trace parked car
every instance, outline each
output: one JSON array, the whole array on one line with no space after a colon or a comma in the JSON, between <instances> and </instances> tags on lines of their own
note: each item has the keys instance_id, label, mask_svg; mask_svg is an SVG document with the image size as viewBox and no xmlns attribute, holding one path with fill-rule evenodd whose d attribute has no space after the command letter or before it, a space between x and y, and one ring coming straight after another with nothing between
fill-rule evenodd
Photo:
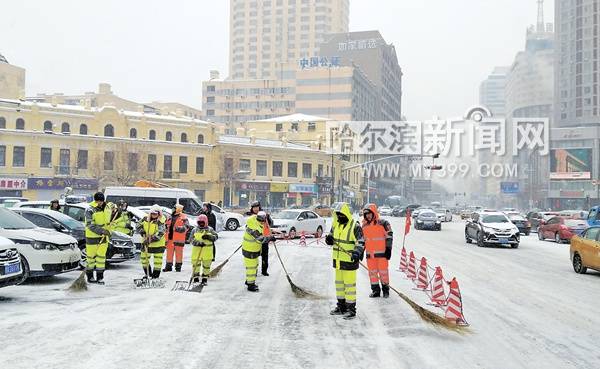
<instances>
[{"instance_id":1,"label":"parked car","mask_svg":"<svg viewBox=\"0 0 600 369\"><path fill-rule=\"evenodd\" d=\"M320 216L323 217L331 217L332 215L332 209L331 207L327 205L317 204L311 209Z\"/></svg>"},{"instance_id":2,"label":"parked car","mask_svg":"<svg viewBox=\"0 0 600 369\"><path fill-rule=\"evenodd\" d=\"M392 208L391 215L395 217L399 217L402 216L401 213L407 211L404 209L406 209L405 207L397 205Z\"/></svg>"},{"instance_id":3,"label":"parked car","mask_svg":"<svg viewBox=\"0 0 600 369\"><path fill-rule=\"evenodd\" d=\"M588 213L587 217L586 217L588 225L592 226L599 225L600 225L600 206L593 206Z\"/></svg>"},{"instance_id":4,"label":"parked car","mask_svg":"<svg viewBox=\"0 0 600 369\"><path fill-rule=\"evenodd\" d=\"M475 212L465 226L465 237L466 243L476 242L479 247L484 247L489 244L508 245L514 248L518 248L520 240L519 229L508 218L503 212Z\"/></svg>"},{"instance_id":5,"label":"parked car","mask_svg":"<svg viewBox=\"0 0 600 369\"><path fill-rule=\"evenodd\" d=\"M387 216L391 215L391 213L392 209L388 206L384 206L386 205L379 207L379 209L378 210L381 216Z\"/></svg>"},{"instance_id":6,"label":"parked car","mask_svg":"<svg viewBox=\"0 0 600 369\"><path fill-rule=\"evenodd\" d=\"M315 237L321 237L326 226L326 221L313 211L307 210L288 209L272 214L271 217L274 223L272 227L274 233L278 233L282 236L287 236L290 238L294 238L298 236L303 232L308 235L315 235Z\"/></svg>"},{"instance_id":7,"label":"parked car","mask_svg":"<svg viewBox=\"0 0 600 369\"><path fill-rule=\"evenodd\" d=\"M220 207L214 204L211 204L212 210L215 214L218 219L220 218L220 222L225 230L230 231L234 231L245 224L245 218L240 214L233 212L226 211Z\"/></svg>"},{"instance_id":8,"label":"parked car","mask_svg":"<svg viewBox=\"0 0 600 369\"><path fill-rule=\"evenodd\" d=\"M429 229L437 231L441 231L441 221L438 216L433 210L429 209L420 210L414 224L414 228L418 230Z\"/></svg>"},{"instance_id":9,"label":"parked car","mask_svg":"<svg viewBox=\"0 0 600 369\"><path fill-rule=\"evenodd\" d=\"M421 212L426 210L429 211L433 211L432 209L425 207L419 207L421 208L414 209L411 213L412 218L415 219L417 218L420 213Z\"/></svg>"},{"instance_id":10,"label":"parked car","mask_svg":"<svg viewBox=\"0 0 600 369\"><path fill-rule=\"evenodd\" d=\"M0 237L0 287L4 287L17 284L23 280L22 273L23 273L21 264L22 264L20 255L16 248L16 245L10 240L4 237Z\"/></svg>"},{"instance_id":11,"label":"parked car","mask_svg":"<svg viewBox=\"0 0 600 369\"><path fill-rule=\"evenodd\" d=\"M514 213L510 212L510 213L506 214L507 216L514 225L516 225L519 230L520 233L525 235L527 236L530 234L531 230L531 223L522 215L518 213Z\"/></svg>"},{"instance_id":12,"label":"parked car","mask_svg":"<svg viewBox=\"0 0 600 369\"><path fill-rule=\"evenodd\" d=\"M441 208L437 208L436 207L435 212L440 220L440 221L445 222L451 222L452 220L452 214L450 210L449 209Z\"/></svg>"},{"instance_id":13,"label":"parked car","mask_svg":"<svg viewBox=\"0 0 600 369\"><path fill-rule=\"evenodd\" d=\"M532 230L537 232L538 229L541 223L548 221L551 218L560 214L558 212L540 211L532 211L527 214L526 218L530 221L531 227Z\"/></svg>"},{"instance_id":14,"label":"parked car","mask_svg":"<svg viewBox=\"0 0 600 369\"><path fill-rule=\"evenodd\" d=\"M588 216L588 211L580 210L564 210L559 212L559 215L564 217L576 219L581 219L586 220Z\"/></svg>"},{"instance_id":15,"label":"parked car","mask_svg":"<svg viewBox=\"0 0 600 369\"><path fill-rule=\"evenodd\" d=\"M468 209L464 209L460 211L460 216L461 220L466 220L470 219L473 213L473 211Z\"/></svg>"},{"instance_id":16,"label":"parked car","mask_svg":"<svg viewBox=\"0 0 600 369\"><path fill-rule=\"evenodd\" d=\"M79 222L60 212L43 209L25 209L14 209L13 211L30 221L41 228L52 229L74 237L77 241L82 254L82 265L85 264L86 253L85 248L86 243L85 238L85 227L83 223ZM106 264L113 264L120 263L135 257L135 252L136 248L132 237L119 232L113 232L109 242L106 257Z\"/></svg>"},{"instance_id":17,"label":"parked car","mask_svg":"<svg viewBox=\"0 0 600 369\"><path fill-rule=\"evenodd\" d=\"M88 205L87 203L69 204L65 203L63 200L59 200L60 211L70 217L80 222L85 222L85 211ZM50 209L50 201L30 201L19 203L13 206L13 209L18 208Z\"/></svg>"},{"instance_id":18,"label":"parked car","mask_svg":"<svg viewBox=\"0 0 600 369\"><path fill-rule=\"evenodd\" d=\"M41 276L50 276L70 271L78 268L81 257L81 253L78 247L77 240L71 236L52 230L41 228L19 215L8 209L0 208L0 236L8 238L15 243L17 249L21 255L21 259L23 270L23 279Z\"/></svg>"},{"instance_id":19,"label":"parked car","mask_svg":"<svg viewBox=\"0 0 600 369\"><path fill-rule=\"evenodd\" d=\"M19 199L5 199L0 205L0 207L9 208L11 208L22 201L18 200Z\"/></svg>"},{"instance_id":20,"label":"parked car","mask_svg":"<svg viewBox=\"0 0 600 369\"><path fill-rule=\"evenodd\" d=\"M24 202L28 201L28 199L24 197L10 196L4 196L0 197L0 207L10 207L3 204L8 203L12 204L20 202Z\"/></svg>"},{"instance_id":21,"label":"parked car","mask_svg":"<svg viewBox=\"0 0 600 369\"><path fill-rule=\"evenodd\" d=\"M582 234L588 227L586 220L575 219L559 216L554 216L546 222L542 221L542 223L538 229L538 237L541 241L549 238L553 239L557 243L568 242L575 235Z\"/></svg>"},{"instance_id":22,"label":"parked car","mask_svg":"<svg viewBox=\"0 0 600 369\"><path fill-rule=\"evenodd\" d=\"M588 268L596 270L600 272L600 226L592 226L580 235L576 235L571 239L570 252L570 257L572 262L573 268L576 273L582 274L586 273Z\"/></svg>"}]
</instances>

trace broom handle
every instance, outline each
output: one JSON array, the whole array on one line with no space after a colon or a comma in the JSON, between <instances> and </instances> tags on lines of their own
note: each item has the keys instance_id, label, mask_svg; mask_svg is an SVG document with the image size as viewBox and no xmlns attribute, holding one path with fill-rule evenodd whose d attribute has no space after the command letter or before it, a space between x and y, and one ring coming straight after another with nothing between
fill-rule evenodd
<instances>
[{"instance_id":1,"label":"broom handle","mask_svg":"<svg viewBox=\"0 0 600 369\"><path fill-rule=\"evenodd\" d=\"M289 275L285 266L280 255L277 247L275 241L273 241L273 244L276 251L276 253L284 271L287 277L288 276L289 278Z\"/></svg>"},{"instance_id":2,"label":"broom handle","mask_svg":"<svg viewBox=\"0 0 600 369\"><path fill-rule=\"evenodd\" d=\"M226 260L225 258L225 261L229 261L242 247L242 245L240 245Z\"/></svg>"}]
</instances>

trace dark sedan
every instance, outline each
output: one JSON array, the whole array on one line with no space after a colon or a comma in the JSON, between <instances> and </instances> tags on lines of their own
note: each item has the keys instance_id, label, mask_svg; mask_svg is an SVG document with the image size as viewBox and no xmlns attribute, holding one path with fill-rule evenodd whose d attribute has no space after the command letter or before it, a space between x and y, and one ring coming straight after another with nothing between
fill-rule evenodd
<instances>
[{"instance_id":1,"label":"dark sedan","mask_svg":"<svg viewBox=\"0 0 600 369\"><path fill-rule=\"evenodd\" d=\"M85 228L82 223L60 212L45 209L27 208L17 208L12 210L38 226L42 228L52 229L73 236L78 242L78 246L82 253L82 263L85 263ZM113 232L107 252L106 259L108 264L120 263L135 257L135 247L132 237L126 235L119 232Z\"/></svg>"},{"instance_id":2,"label":"dark sedan","mask_svg":"<svg viewBox=\"0 0 600 369\"><path fill-rule=\"evenodd\" d=\"M516 225L519 230L520 233L526 235L526 236L530 234L531 230L531 224L523 215L517 214L507 214L508 217L513 224Z\"/></svg>"}]
</instances>

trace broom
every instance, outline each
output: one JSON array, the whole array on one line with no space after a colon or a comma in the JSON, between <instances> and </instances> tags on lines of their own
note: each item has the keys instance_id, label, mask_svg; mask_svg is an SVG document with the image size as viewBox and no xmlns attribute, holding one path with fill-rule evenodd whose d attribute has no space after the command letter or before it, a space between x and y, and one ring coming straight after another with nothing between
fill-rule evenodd
<instances>
[{"instance_id":1,"label":"broom","mask_svg":"<svg viewBox=\"0 0 600 369\"><path fill-rule=\"evenodd\" d=\"M273 240L273 245L275 249L278 258L286 275L288 281L290 285L292 292L299 298L320 299L324 298L322 296L310 291L304 289L300 287L293 283L289 274L283 262L277 247Z\"/></svg>"},{"instance_id":2,"label":"broom","mask_svg":"<svg viewBox=\"0 0 600 369\"><path fill-rule=\"evenodd\" d=\"M413 301L407 296L392 286L388 285L390 289L397 293L420 317L424 321L436 327L440 327L460 334L469 333L469 329L465 326L454 323L422 307ZM360 266L368 271L368 267L364 263L359 261ZM349 252L342 249L339 249L347 253L345 254L352 255Z\"/></svg>"},{"instance_id":3,"label":"broom","mask_svg":"<svg viewBox=\"0 0 600 369\"><path fill-rule=\"evenodd\" d=\"M210 272L210 277L213 278L219 275L220 273L223 268L234 255L241 249L242 245L240 245L232 254L219 265L212 270Z\"/></svg>"},{"instance_id":4,"label":"broom","mask_svg":"<svg viewBox=\"0 0 600 369\"><path fill-rule=\"evenodd\" d=\"M68 288L68 290L75 292L79 292L88 290L88 288L86 278L86 268L84 268L84 269L79 276ZM115 219L116 213L111 215L113 216L112 217L109 223L109 226L113 223ZM103 235L99 244L103 243L103 242L107 235Z\"/></svg>"}]
</instances>

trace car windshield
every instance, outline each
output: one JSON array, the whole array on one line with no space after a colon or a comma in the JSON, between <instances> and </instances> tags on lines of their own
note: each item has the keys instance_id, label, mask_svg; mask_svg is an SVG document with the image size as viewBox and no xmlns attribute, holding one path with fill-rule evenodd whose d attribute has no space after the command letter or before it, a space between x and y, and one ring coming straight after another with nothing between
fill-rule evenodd
<instances>
[{"instance_id":1,"label":"car windshield","mask_svg":"<svg viewBox=\"0 0 600 369\"><path fill-rule=\"evenodd\" d=\"M507 223L508 221L508 219L503 215L487 215L482 218L482 223Z\"/></svg>"},{"instance_id":2,"label":"car windshield","mask_svg":"<svg viewBox=\"0 0 600 369\"><path fill-rule=\"evenodd\" d=\"M423 217L432 217L437 216L435 215L437 214L432 211L421 211L419 215Z\"/></svg>"},{"instance_id":3,"label":"car windshield","mask_svg":"<svg viewBox=\"0 0 600 369\"><path fill-rule=\"evenodd\" d=\"M560 215L557 213L542 213L542 217L544 220L548 220L554 217Z\"/></svg>"},{"instance_id":4,"label":"car windshield","mask_svg":"<svg viewBox=\"0 0 600 369\"><path fill-rule=\"evenodd\" d=\"M51 213L51 217L55 219L59 222L65 225L67 228L72 229L84 229L85 227L82 223L62 213L56 212Z\"/></svg>"},{"instance_id":5,"label":"car windshield","mask_svg":"<svg viewBox=\"0 0 600 369\"><path fill-rule=\"evenodd\" d=\"M436 213L441 214L443 214L447 212L447 209L438 209L437 208Z\"/></svg>"},{"instance_id":6,"label":"car windshield","mask_svg":"<svg viewBox=\"0 0 600 369\"><path fill-rule=\"evenodd\" d=\"M509 216L511 220L518 221L525 221L525 218L523 216L519 215L511 215Z\"/></svg>"},{"instance_id":7,"label":"car windshield","mask_svg":"<svg viewBox=\"0 0 600 369\"><path fill-rule=\"evenodd\" d=\"M275 219L280 219L291 220L296 219L299 213L298 212L288 211L283 211L273 214L272 218Z\"/></svg>"},{"instance_id":8,"label":"car windshield","mask_svg":"<svg viewBox=\"0 0 600 369\"><path fill-rule=\"evenodd\" d=\"M22 229L33 229L38 227L31 222L19 215L9 210L4 208L0 208L0 228L9 230Z\"/></svg>"}]
</instances>

